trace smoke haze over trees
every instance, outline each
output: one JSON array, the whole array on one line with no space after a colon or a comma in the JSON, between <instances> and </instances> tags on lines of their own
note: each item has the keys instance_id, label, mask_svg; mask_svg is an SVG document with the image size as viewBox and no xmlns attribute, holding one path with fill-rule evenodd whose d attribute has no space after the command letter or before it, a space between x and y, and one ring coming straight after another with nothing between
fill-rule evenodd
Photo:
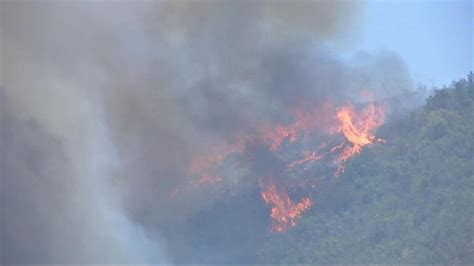
<instances>
[{"instance_id":1,"label":"smoke haze over trees","mask_svg":"<svg viewBox=\"0 0 474 266\"><path fill-rule=\"evenodd\" d=\"M413 263L471 264L474 260L474 207L470 204L474 199L474 94L473 74L466 78L454 83L448 88L437 90L427 100L422 109L412 112L402 119L386 126L383 131L383 136L390 141L386 144L369 149L351 162L340 179L321 190L322 194L314 201L319 202L312 210L313 214L305 218L299 227L288 234L270 236L262 250L260 261L278 263Z\"/></svg>"},{"instance_id":2,"label":"smoke haze over trees","mask_svg":"<svg viewBox=\"0 0 474 266\"><path fill-rule=\"evenodd\" d=\"M361 52L348 58L340 56L331 44L341 42L340 35L353 34L362 4L351 2L301 1L296 3L267 1L228 1L72 2L47 1L29 2L0 2L0 87L1 151L0 260L1 264L38 263L74 264L81 263L353 263L377 262L382 263L473 263L473 225L474 99L472 76L453 84L451 88L436 91L421 108L423 95L415 89L406 65L397 54L387 51L372 54ZM348 102L362 110L369 102L375 102L386 108L386 122L377 132L387 143L376 142L349 161L343 174L334 179L334 161L325 161L286 175L286 163L331 135L335 111ZM316 133L301 141L284 140L277 154L258 137L244 143L245 153L227 155L216 168L221 179L199 180L188 171L197 158L205 158L241 140L242 136L260 136L262 130L292 123L293 115L308 106L317 113ZM269 231L271 207L262 200L262 185L270 173L295 202L309 195L315 203L296 224L283 234Z\"/></svg>"}]
</instances>

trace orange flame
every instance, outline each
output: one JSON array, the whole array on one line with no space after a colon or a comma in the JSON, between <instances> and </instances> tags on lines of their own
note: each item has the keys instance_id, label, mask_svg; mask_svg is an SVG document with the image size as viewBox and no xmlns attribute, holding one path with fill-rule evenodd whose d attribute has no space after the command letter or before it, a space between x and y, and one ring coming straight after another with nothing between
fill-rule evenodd
<instances>
[{"instance_id":1,"label":"orange flame","mask_svg":"<svg viewBox=\"0 0 474 266\"><path fill-rule=\"evenodd\" d=\"M384 139L377 139L374 134L377 129L383 124L385 115L384 109L372 103L366 108L359 112L355 111L352 105L345 106L339 109L336 116L338 122L335 129L333 129L333 133L342 133L346 139L339 143L330 145L331 141L322 142L316 150L312 152L305 152L303 159L297 160L290 163L287 168L287 171L290 171L294 168L300 165L317 161L327 157L327 150L339 157L334 161L338 166L334 176L338 176L345 170L345 162L357 154L361 152L364 146L377 142L384 142Z\"/></svg>"},{"instance_id":2,"label":"orange flame","mask_svg":"<svg viewBox=\"0 0 474 266\"><path fill-rule=\"evenodd\" d=\"M314 151L312 152L307 152L305 153L305 157L302 159L291 162L288 166L288 170L292 170L295 167L299 165L320 160L324 158L324 155L322 154L318 154Z\"/></svg>"},{"instance_id":3,"label":"orange flame","mask_svg":"<svg viewBox=\"0 0 474 266\"><path fill-rule=\"evenodd\" d=\"M246 143L244 138L239 137L235 143L231 145L224 145L222 154L215 154L193 158L188 173L192 176L196 176L199 178L193 184L210 185L215 184L222 180L222 177L215 174L213 172L217 166L224 162L230 155L237 153L242 153L245 151L245 147Z\"/></svg>"},{"instance_id":4,"label":"orange flame","mask_svg":"<svg viewBox=\"0 0 474 266\"><path fill-rule=\"evenodd\" d=\"M337 167L334 174L337 178L345 169L345 163L353 157L361 152L364 147L370 144L385 141L375 137L375 132L384 122L385 114L384 109L371 103L368 107L357 112L351 104L341 107L334 116L334 110L327 104L317 110L307 112L302 109L293 112L293 122L274 126L261 126L256 134L240 134L234 144L226 143L214 146L216 152L209 155L195 158L192 162L188 173L196 180L191 183L198 185L213 185L223 181L223 177L217 174L219 165L223 163L230 156L236 153L245 154L247 146L256 141L265 144L271 152L278 152L285 142L291 144L319 130L327 130L330 137L327 141L323 141L314 151L308 151L303 154L303 158L289 162L285 171L289 172L302 165L312 163L327 158L338 158L332 161ZM260 182L261 190L261 195L265 203L272 206L271 212L272 224L270 229L274 232L283 232L296 225L301 216L312 206L313 202L308 196L297 203L293 202L284 188L278 188L271 178L269 184L265 186ZM336 120L335 128L328 129L328 118ZM341 133L344 137L344 141L338 141ZM174 195L180 190L175 190Z\"/></svg>"},{"instance_id":5,"label":"orange flame","mask_svg":"<svg viewBox=\"0 0 474 266\"><path fill-rule=\"evenodd\" d=\"M272 130L267 129L262 132L262 137L264 141L269 146L271 151L277 151L281 146L286 139L290 143L294 143L298 137L298 128L294 125L278 125Z\"/></svg>"},{"instance_id":6,"label":"orange flame","mask_svg":"<svg viewBox=\"0 0 474 266\"><path fill-rule=\"evenodd\" d=\"M374 132L384 123L385 113L381 107L376 107L372 102L369 107L358 114L353 108L352 105L345 106L338 111L337 116L340 123L339 131L343 133L345 137L352 145L344 148L340 156L341 164L336 172L336 176L340 175L344 170L344 162L345 162L357 154L359 154L364 146L371 144L377 141L384 142L380 139L376 139ZM332 149L332 153L341 148L345 144L340 144Z\"/></svg>"},{"instance_id":7,"label":"orange flame","mask_svg":"<svg viewBox=\"0 0 474 266\"><path fill-rule=\"evenodd\" d=\"M282 189L278 190L274 182L272 180L265 191L261 192L262 197L266 203L272 205L271 213L272 223L271 230L274 232L282 232L286 230L291 227L296 226L297 222L301 217L303 213L307 211L313 204L311 198L303 198L300 202L295 204L289 197L286 191Z\"/></svg>"},{"instance_id":8,"label":"orange flame","mask_svg":"<svg viewBox=\"0 0 474 266\"><path fill-rule=\"evenodd\" d=\"M326 114L330 108L330 104L326 103L318 108L303 108L301 107L292 109L290 112L291 113L293 122L286 124L279 124L273 127L271 126L265 126L261 128L261 138L264 143L268 145L271 151L275 151L279 150L284 142L287 141L291 144L297 141L302 137L307 136L317 130L317 126L322 123L325 117L324 114Z\"/></svg>"}]
</instances>

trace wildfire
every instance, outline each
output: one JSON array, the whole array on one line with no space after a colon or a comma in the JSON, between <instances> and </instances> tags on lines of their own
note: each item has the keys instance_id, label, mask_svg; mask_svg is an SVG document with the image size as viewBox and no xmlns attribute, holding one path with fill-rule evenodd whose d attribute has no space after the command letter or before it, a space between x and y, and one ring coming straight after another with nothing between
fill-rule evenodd
<instances>
[{"instance_id":1,"label":"wildfire","mask_svg":"<svg viewBox=\"0 0 474 266\"><path fill-rule=\"evenodd\" d=\"M371 144L377 141L382 142L382 139L377 139L374 134L377 129L384 123L385 112L381 107L377 107L372 103L368 108L359 113L355 112L351 104L340 109L337 114L337 117L340 123L340 132L342 132L348 142L353 144L344 148L340 156L341 164L336 172L336 176L340 175L344 170L344 162L345 162L357 154L359 154L364 146ZM343 147L340 145L333 148L333 152Z\"/></svg>"},{"instance_id":2,"label":"wildfire","mask_svg":"<svg viewBox=\"0 0 474 266\"><path fill-rule=\"evenodd\" d=\"M294 203L289 197L286 191L282 189L278 190L274 182L272 180L266 189L261 192L262 197L266 204L272 205L271 213L272 223L271 230L275 232L282 232L286 230L291 227L296 226L297 222L301 217L303 213L307 211L313 204L311 198L304 198L298 203Z\"/></svg>"},{"instance_id":3,"label":"wildfire","mask_svg":"<svg viewBox=\"0 0 474 266\"><path fill-rule=\"evenodd\" d=\"M271 151L277 151L281 148L282 144L286 141L290 144L294 143L302 137L305 137L317 131L318 127L326 117L325 114L328 113L331 105L327 103L317 108L306 108L300 107L290 110L290 113L293 119L293 123L283 124L279 124L275 126L270 126L268 125L260 128L260 137L264 143L268 146Z\"/></svg>"},{"instance_id":4,"label":"wildfire","mask_svg":"<svg viewBox=\"0 0 474 266\"><path fill-rule=\"evenodd\" d=\"M314 151L306 151L299 159L288 162L285 173L287 174L304 165L306 171L309 165L324 160L331 163L330 169L334 169L334 176L338 176L344 172L346 162L362 151L365 146L384 140L376 138L375 131L383 124L385 116L384 109L371 102L366 108L359 110L349 104L336 109L327 104L321 108L310 111L306 111L301 108L292 111L292 123L260 126L255 134L240 134L234 143L226 143L214 146L216 153L209 152L210 155L198 157L192 161L188 174L195 178L192 183L196 185L213 185L223 181L223 177L217 174L219 166L225 162L230 155L237 154L245 156L253 149L246 149L254 144L262 144L278 156L283 155L283 143L292 144L314 133L319 133L320 138L325 132L328 138L320 143ZM271 212L272 224L271 228L273 232L282 232L295 225L300 218L313 204L311 198L307 197L296 203L292 201L284 188L278 188L271 178L267 185L263 185L260 178L261 195L265 203L272 206ZM245 161L238 159L233 163L240 164ZM318 172L318 182L324 179ZM334 127L330 129L328 120ZM308 181L300 180L302 185Z\"/></svg>"},{"instance_id":5,"label":"wildfire","mask_svg":"<svg viewBox=\"0 0 474 266\"><path fill-rule=\"evenodd\" d=\"M292 162L288 165L288 169L291 170L295 167L305 163L312 162L320 160L324 158L324 155L322 154L318 154L314 151L312 152L305 152L305 155L303 159L297 160Z\"/></svg>"},{"instance_id":6,"label":"wildfire","mask_svg":"<svg viewBox=\"0 0 474 266\"><path fill-rule=\"evenodd\" d=\"M215 173L215 168L224 162L227 158L233 154L240 153L244 153L246 144L245 140L240 136L235 143L231 145L219 145L225 147L220 149L223 150L221 154L214 154L198 157L193 158L189 169L188 174L198 178L192 183L200 185L212 185L217 183L223 180L223 178Z\"/></svg>"},{"instance_id":7,"label":"wildfire","mask_svg":"<svg viewBox=\"0 0 474 266\"><path fill-rule=\"evenodd\" d=\"M291 144L297 141L298 135L298 128L294 125L282 126L284 125L277 125L274 130L267 129L262 132L262 137L264 141L269 147L271 151L277 151L281 146L286 139Z\"/></svg>"}]
</instances>

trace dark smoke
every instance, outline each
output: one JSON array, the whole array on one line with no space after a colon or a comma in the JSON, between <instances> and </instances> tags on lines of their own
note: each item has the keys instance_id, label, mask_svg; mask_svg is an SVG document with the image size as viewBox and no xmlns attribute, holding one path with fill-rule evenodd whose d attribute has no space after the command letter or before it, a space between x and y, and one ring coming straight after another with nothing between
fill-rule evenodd
<instances>
[{"instance_id":1,"label":"dark smoke","mask_svg":"<svg viewBox=\"0 0 474 266\"><path fill-rule=\"evenodd\" d=\"M362 90L372 92L378 100L394 97L411 88L411 81L403 61L397 55L386 52L373 55L361 53L349 59L340 58L329 45L345 32L350 32L360 6L352 2L308 1L181 1L131 2L61 2L51 1L23 2L3 1L0 5L2 100L0 108L2 117L2 228L1 249L5 263L130 263L188 262L252 262L253 257L230 251L238 248L232 238L254 235L253 245L266 233L261 226L267 224L268 213L260 198L256 176L278 171L279 159L271 157L265 149L254 147L253 162L246 166L222 169L226 174L225 180L215 190L192 188L187 169L193 157L207 152L217 142L233 141L240 131L253 132L258 124L286 121L288 110L303 102L317 106L327 101L338 103L358 99ZM169 197L175 188L185 188L175 197ZM221 217L209 217L219 212ZM219 254L213 252L219 246Z\"/></svg>"}]
</instances>

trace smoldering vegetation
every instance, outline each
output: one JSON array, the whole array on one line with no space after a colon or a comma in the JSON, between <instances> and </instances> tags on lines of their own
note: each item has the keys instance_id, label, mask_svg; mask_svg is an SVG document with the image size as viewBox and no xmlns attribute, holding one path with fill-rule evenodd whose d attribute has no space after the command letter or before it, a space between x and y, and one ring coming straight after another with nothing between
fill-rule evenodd
<instances>
[{"instance_id":1,"label":"smoldering vegetation","mask_svg":"<svg viewBox=\"0 0 474 266\"><path fill-rule=\"evenodd\" d=\"M300 1L296 3L265 1L66 2L42 1L38 2L0 2L2 84L1 123L2 177L2 259L6 263L188 263L255 262L259 244L268 232L268 209L261 200L256 177L278 168L279 161L263 152L252 152L253 160L245 166L230 166L225 170L225 180L216 187L195 188L187 170L193 158L206 153L218 142L233 142L241 132L253 132L261 124L287 122L289 110L300 105L321 106L327 102L337 103L365 101L359 96L366 90L378 101L401 102L409 109L417 102L406 100L413 86L407 69L400 57L390 52L374 54L361 53L343 60L331 46L342 34L355 30L359 5L352 2Z\"/></svg>"}]
</instances>

